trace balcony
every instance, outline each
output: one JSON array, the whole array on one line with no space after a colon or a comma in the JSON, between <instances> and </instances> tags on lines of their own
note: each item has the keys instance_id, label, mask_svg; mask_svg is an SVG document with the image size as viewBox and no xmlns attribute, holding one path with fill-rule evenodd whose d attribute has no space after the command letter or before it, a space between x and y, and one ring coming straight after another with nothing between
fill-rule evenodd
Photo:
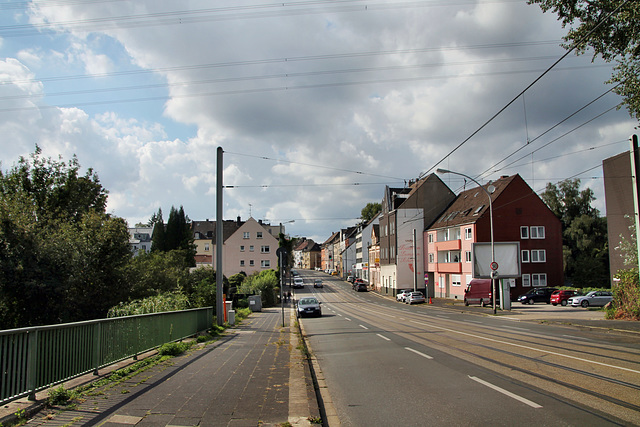
<instances>
[{"instance_id":1,"label":"balcony","mask_svg":"<svg viewBox=\"0 0 640 427\"><path fill-rule=\"evenodd\" d=\"M460 274L462 271L462 263L458 262L453 262L449 263L443 262L438 262L440 263L431 264L435 266L435 272L440 273L447 273Z\"/></svg>"},{"instance_id":2,"label":"balcony","mask_svg":"<svg viewBox=\"0 0 640 427\"><path fill-rule=\"evenodd\" d=\"M458 252L461 248L461 239L456 239L458 240L440 241L435 243L436 252L437 251L449 251L458 250Z\"/></svg>"}]
</instances>

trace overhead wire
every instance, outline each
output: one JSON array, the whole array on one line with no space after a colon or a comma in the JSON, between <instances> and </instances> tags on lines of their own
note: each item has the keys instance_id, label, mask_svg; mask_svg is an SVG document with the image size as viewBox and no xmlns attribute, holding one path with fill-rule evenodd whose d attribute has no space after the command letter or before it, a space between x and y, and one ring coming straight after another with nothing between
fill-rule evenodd
<instances>
[{"instance_id":1,"label":"overhead wire","mask_svg":"<svg viewBox=\"0 0 640 427\"><path fill-rule=\"evenodd\" d=\"M579 46L583 44L602 24L627 4L629 0L623 0L613 11L609 13L602 19L586 34L579 40L573 43L567 51L541 74L528 85L506 104L466 138L455 147L439 161L426 171L420 174L421 177L429 173L447 158L449 157L481 131L508 108L518 99L546 75Z\"/></svg>"}]
</instances>

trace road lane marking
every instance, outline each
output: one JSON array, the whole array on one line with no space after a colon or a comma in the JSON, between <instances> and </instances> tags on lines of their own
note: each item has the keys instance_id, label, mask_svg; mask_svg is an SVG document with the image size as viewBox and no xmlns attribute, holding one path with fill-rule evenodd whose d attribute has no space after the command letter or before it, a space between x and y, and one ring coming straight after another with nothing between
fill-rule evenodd
<instances>
[{"instance_id":1,"label":"road lane marking","mask_svg":"<svg viewBox=\"0 0 640 427\"><path fill-rule=\"evenodd\" d=\"M531 350L567 358L580 361L587 363L603 366L635 373L640 374L640 371L632 369L600 362L590 360L574 356L537 348L490 338L484 336L471 334L448 328L441 327L431 324L415 321L410 322L424 326L472 337L479 339L493 342Z\"/></svg>"},{"instance_id":2,"label":"road lane marking","mask_svg":"<svg viewBox=\"0 0 640 427\"><path fill-rule=\"evenodd\" d=\"M593 341L592 339L580 337L568 335L563 335L561 336L566 337L568 338L581 340L588 341Z\"/></svg>"},{"instance_id":3,"label":"road lane marking","mask_svg":"<svg viewBox=\"0 0 640 427\"><path fill-rule=\"evenodd\" d=\"M405 349L421 356L427 359L432 359L434 358L430 356L421 352L416 350L409 347L405 347Z\"/></svg>"},{"instance_id":4,"label":"road lane marking","mask_svg":"<svg viewBox=\"0 0 640 427\"><path fill-rule=\"evenodd\" d=\"M365 326L361 324L359 326L364 329L369 330L367 329L370 329Z\"/></svg>"},{"instance_id":5,"label":"road lane marking","mask_svg":"<svg viewBox=\"0 0 640 427\"><path fill-rule=\"evenodd\" d=\"M345 317L345 320L350 321L351 321L351 319L347 317Z\"/></svg>"},{"instance_id":6,"label":"road lane marking","mask_svg":"<svg viewBox=\"0 0 640 427\"><path fill-rule=\"evenodd\" d=\"M391 339L387 337L380 334L375 334L379 337L385 340L390 341L391 341Z\"/></svg>"},{"instance_id":7,"label":"road lane marking","mask_svg":"<svg viewBox=\"0 0 640 427\"><path fill-rule=\"evenodd\" d=\"M501 327L505 328L514 329L518 330L529 331L529 329L525 328L509 326L502 325L504 326Z\"/></svg>"},{"instance_id":8,"label":"road lane marking","mask_svg":"<svg viewBox=\"0 0 640 427\"><path fill-rule=\"evenodd\" d=\"M542 408L542 406L521 396L515 394L511 392L474 376L467 376L471 379L477 382L495 390L503 394L521 402L533 408L537 409Z\"/></svg>"},{"instance_id":9,"label":"road lane marking","mask_svg":"<svg viewBox=\"0 0 640 427\"><path fill-rule=\"evenodd\" d=\"M442 315L437 315L437 314L434 316L441 318L449 319L450 317Z\"/></svg>"}]
</instances>

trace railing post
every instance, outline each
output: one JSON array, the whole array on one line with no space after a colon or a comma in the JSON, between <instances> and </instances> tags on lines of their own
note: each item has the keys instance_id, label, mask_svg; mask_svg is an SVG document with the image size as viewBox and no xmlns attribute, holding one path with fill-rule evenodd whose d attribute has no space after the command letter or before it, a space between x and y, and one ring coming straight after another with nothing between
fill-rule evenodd
<instances>
[{"instance_id":1,"label":"railing post","mask_svg":"<svg viewBox=\"0 0 640 427\"><path fill-rule=\"evenodd\" d=\"M93 350L93 362L94 370L93 374L97 376L99 373L100 360L101 346L101 322L95 322L93 330L94 335Z\"/></svg>"},{"instance_id":2,"label":"railing post","mask_svg":"<svg viewBox=\"0 0 640 427\"><path fill-rule=\"evenodd\" d=\"M36 394L38 370L39 363L38 362L38 346L38 329L28 332L27 370L27 390L29 391L28 400L35 401L36 399Z\"/></svg>"}]
</instances>

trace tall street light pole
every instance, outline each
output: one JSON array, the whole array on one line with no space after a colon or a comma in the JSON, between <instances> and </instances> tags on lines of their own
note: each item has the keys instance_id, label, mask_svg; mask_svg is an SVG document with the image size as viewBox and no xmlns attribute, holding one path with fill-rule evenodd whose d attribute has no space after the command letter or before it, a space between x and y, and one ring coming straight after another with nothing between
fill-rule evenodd
<instances>
[{"instance_id":1,"label":"tall street light pole","mask_svg":"<svg viewBox=\"0 0 640 427\"><path fill-rule=\"evenodd\" d=\"M284 297L285 269L285 261L288 256L286 249L283 247L278 247L277 254L279 259L280 265L280 297L281 301L282 321L282 326L285 327L284 306ZM279 244L281 243L280 241L281 235L284 242L283 228L283 224L281 221L279 224ZM295 220L291 220L284 223L291 223L295 222Z\"/></svg>"},{"instance_id":2,"label":"tall street light pole","mask_svg":"<svg viewBox=\"0 0 640 427\"><path fill-rule=\"evenodd\" d=\"M495 262L494 233L493 224L493 219L492 200L491 193L496 190L493 186L489 185L490 192L486 189L475 179L465 174L445 169L437 169L436 173L445 174L453 174L465 177L477 184L487 195L489 199L490 221L491 254L491 265L492 295L493 313L496 314L496 283L495 279L497 275L497 271L493 269Z\"/></svg>"}]
</instances>

